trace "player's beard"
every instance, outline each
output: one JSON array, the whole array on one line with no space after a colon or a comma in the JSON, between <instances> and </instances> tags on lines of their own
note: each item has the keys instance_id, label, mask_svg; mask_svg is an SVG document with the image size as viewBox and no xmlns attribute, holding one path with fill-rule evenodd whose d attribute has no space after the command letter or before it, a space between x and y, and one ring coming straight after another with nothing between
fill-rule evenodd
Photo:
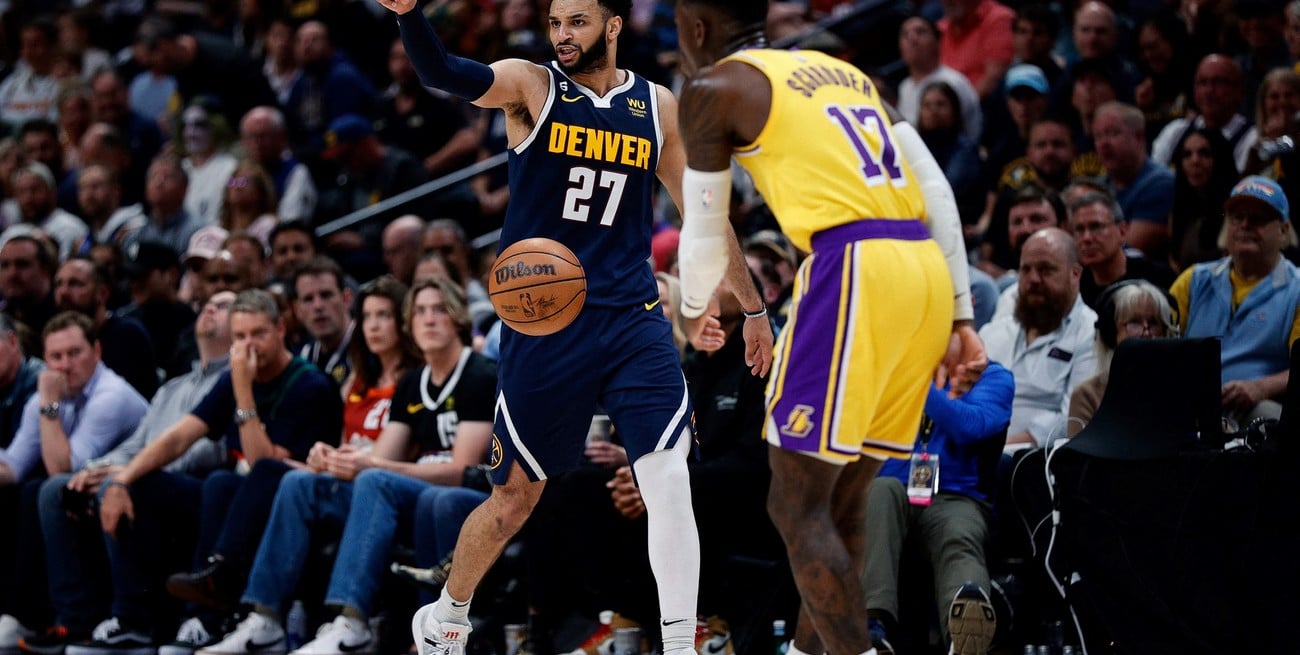
<instances>
[{"instance_id":1,"label":"player's beard","mask_svg":"<svg viewBox=\"0 0 1300 655\"><path fill-rule=\"evenodd\" d=\"M604 38L602 29L602 37L595 42L589 50L579 46L579 55L572 65L567 66L561 63L561 69L568 75L578 75L592 72L607 65L608 47Z\"/></svg>"}]
</instances>

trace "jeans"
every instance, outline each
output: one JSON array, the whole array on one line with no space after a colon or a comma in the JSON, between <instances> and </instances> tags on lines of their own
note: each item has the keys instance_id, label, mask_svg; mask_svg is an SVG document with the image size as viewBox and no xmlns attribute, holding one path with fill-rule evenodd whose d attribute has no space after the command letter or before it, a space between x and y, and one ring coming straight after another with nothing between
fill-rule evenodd
<instances>
[{"instance_id":1,"label":"jeans","mask_svg":"<svg viewBox=\"0 0 1300 655\"><path fill-rule=\"evenodd\" d=\"M219 471L212 474L204 482L199 542L195 554L195 570L201 568L209 555L220 555L233 572L246 572L251 564L270 514L275 495L281 480L292 468L283 461L263 457L245 477L230 471Z\"/></svg>"},{"instance_id":2,"label":"jeans","mask_svg":"<svg viewBox=\"0 0 1300 655\"><path fill-rule=\"evenodd\" d=\"M135 515L133 522L124 518L119 524L116 539L103 534L107 550L113 585L112 615L133 626L144 628L154 627L155 620L173 603L162 591L166 575L183 567L193 551L199 527L204 481L193 476L163 471L156 471L137 480L129 488ZM100 490L101 495L109 488L106 483Z\"/></svg>"},{"instance_id":3,"label":"jeans","mask_svg":"<svg viewBox=\"0 0 1300 655\"><path fill-rule=\"evenodd\" d=\"M284 605L298 585L310 549L313 526L322 523L342 526L349 516L354 484L325 474L318 474L303 470L294 470L285 475L276 494L270 517L256 554L242 602L263 606L284 613Z\"/></svg>"},{"instance_id":4,"label":"jeans","mask_svg":"<svg viewBox=\"0 0 1300 655\"><path fill-rule=\"evenodd\" d=\"M368 616L372 613L375 595L390 558L390 550L400 534L409 534L419 495L433 485L422 480L383 470L369 469L361 473L354 481L353 504L365 510L350 514L346 523L326 596L326 604L354 609Z\"/></svg>"},{"instance_id":5,"label":"jeans","mask_svg":"<svg viewBox=\"0 0 1300 655\"><path fill-rule=\"evenodd\" d=\"M88 631L108 610L108 572L99 520L93 503L86 506L93 513L70 516L65 512L62 501L66 486L73 475L65 473L46 479L40 486L38 503L41 531L44 538L49 598L55 613L55 625L67 626L75 631Z\"/></svg>"},{"instance_id":6,"label":"jeans","mask_svg":"<svg viewBox=\"0 0 1300 655\"><path fill-rule=\"evenodd\" d=\"M417 565L426 567L438 564L454 551L461 527L470 513L489 497L487 493L462 487L450 487L433 485L420 492L415 510L414 543ZM430 592L422 591L421 602L427 604L437 600Z\"/></svg>"}]
</instances>

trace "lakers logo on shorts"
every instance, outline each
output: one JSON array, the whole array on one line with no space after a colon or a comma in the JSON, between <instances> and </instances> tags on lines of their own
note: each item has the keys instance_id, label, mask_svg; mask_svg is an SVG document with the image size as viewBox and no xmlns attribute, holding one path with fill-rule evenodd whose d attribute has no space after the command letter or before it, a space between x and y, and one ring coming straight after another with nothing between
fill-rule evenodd
<instances>
[{"instance_id":1,"label":"lakers logo on shorts","mask_svg":"<svg viewBox=\"0 0 1300 655\"><path fill-rule=\"evenodd\" d=\"M503 459L502 447L500 441L494 433L492 440L489 458L489 463L490 469L494 470L499 467Z\"/></svg>"},{"instance_id":2,"label":"lakers logo on shorts","mask_svg":"<svg viewBox=\"0 0 1300 655\"><path fill-rule=\"evenodd\" d=\"M814 425L811 417L814 412L814 408L809 406L800 404L795 406L790 412L786 420L785 424L781 426L780 431L784 434L794 437L805 437L812 432Z\"/></svg>"}]
</instances>

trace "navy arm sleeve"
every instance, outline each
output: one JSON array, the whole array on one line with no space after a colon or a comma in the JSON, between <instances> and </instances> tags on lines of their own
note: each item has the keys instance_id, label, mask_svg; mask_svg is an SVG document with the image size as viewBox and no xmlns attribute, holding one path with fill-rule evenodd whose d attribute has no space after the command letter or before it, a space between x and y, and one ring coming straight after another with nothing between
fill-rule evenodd
<instances>
[{"instance_id":1,"label":"navy arm sleeve","mask_svg":"<svg viewBox=\"0 0 1300 655\"><path fill-rule=\"evenodd\" d=\"M423 84L440 89L472 102L483 96L490 88L494 79L494 73L490 67L479 62L447 53L443 45L417 5L416 9L397 16L401 36L411 62Z\"/></svg>"}]
</instances>

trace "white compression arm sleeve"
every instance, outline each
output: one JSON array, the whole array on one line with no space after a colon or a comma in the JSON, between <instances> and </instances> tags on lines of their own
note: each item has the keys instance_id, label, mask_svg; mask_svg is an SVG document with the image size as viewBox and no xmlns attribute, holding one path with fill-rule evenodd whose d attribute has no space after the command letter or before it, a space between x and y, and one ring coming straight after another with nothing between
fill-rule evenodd
<instances>
[{"instance_id":1,"label":"white compression arm sleeve","mask_svg":"<svg viewBox=\"0 0 1300 655\"><path fill-rule=\"evenodd\" d=\"M686 167L682 177L683 221L679 243L678 256L682 295L681 314L687 318L696 318L704 312L716 288L723 278L728 265L729 247L727 235L732 173L730 168L714 172L699 171Z\"/></svg>"},{"instance_id":2,"label":"white compression arm sleeve","mask_svg":"<svg viewBox=\"0 0 1300 655\"><path fill-rule=\"evenodd\" d=\"M953 191L944 174L920 136L910 124L901 122L893 125L892 130L901 152L913 171L920 185L926 208L926 222L933 238L939 245L947 261L954 288L954 320L972 320L974 316L969 284L968 263L960 219Z\"/></svg>"}]
</instances>

